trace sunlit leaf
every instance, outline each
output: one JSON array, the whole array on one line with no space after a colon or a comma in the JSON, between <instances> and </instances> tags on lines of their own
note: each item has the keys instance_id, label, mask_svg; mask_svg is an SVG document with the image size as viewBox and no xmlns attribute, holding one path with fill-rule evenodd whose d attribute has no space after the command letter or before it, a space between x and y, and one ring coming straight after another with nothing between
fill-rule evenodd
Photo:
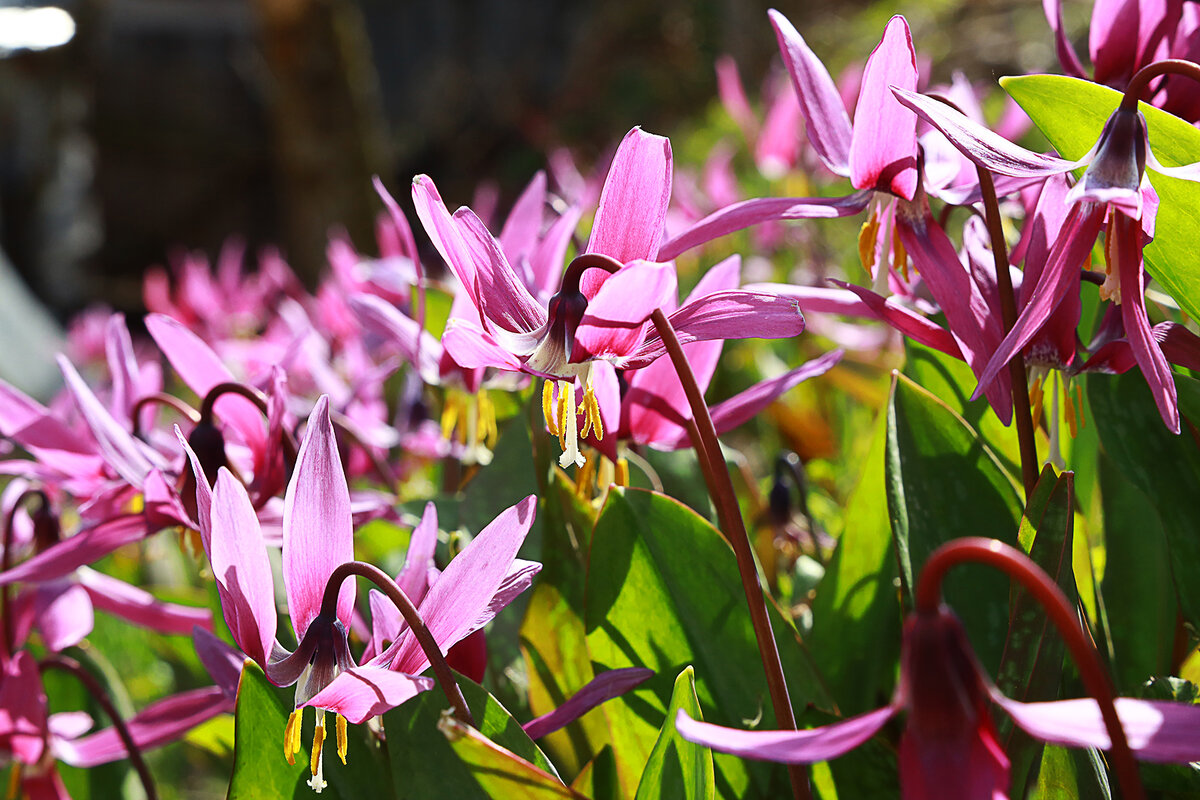
<instances>
[{"instance_id":1,"label":"sunlit leaf","mask_svg":"<svg viewBox=\"0 0 1200 800\"><path fill-rule=\"evenodd\" d=\"M695 688L694 670L689 666L677 677L665 720L638 785L636 800L712 800L716 794L712 752L706 747L689 742L680 737L675 728L676 714L681 709L694 719L701 720L702 716Z\"/></svg>"}]
</instances>

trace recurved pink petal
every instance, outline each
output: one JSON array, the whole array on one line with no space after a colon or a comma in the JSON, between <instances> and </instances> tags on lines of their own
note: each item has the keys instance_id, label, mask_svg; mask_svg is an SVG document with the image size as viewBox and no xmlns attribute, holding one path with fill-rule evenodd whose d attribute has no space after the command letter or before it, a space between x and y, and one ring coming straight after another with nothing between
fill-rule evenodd
<instances>
[{"instance_id":1,"label":"recurved pink petal","mask_svg":"<svg viewBox=\"0 0 1200 800\"><path fill-rule=\"evenodd\" d=\"M791 23L780 13L772 9L767 12L775 30L780 50L793 82L806 124L806 131L815 151L825 165L836 174L849 177L852 130L845 106L833 81L823 64L812 52Z\"/></svg>"},{"instance_id":2,"label":"recurved pink petal","mask_svg":"<svg viewBox=\"0 0 1200 800\"><path fill-rule=\"evenodd\" d=\"M358 724L398 706L420 693L433 687L433 682L430 678L418 677L380 667L365 666L351 668L342 672L327 686L309 700L305 705L326 709L342 715L351 723Z\"/></svg>"},{"instance_id":3,"label":"recurved pink petal","mask_svg":"<svg viewBox=\"0 0 1200 800\"><path fill-rule=\"evenodd\" d=\"M52 580L66 575L83 565L92 563L125 545L139 540L148 535L144 515L132 514L107 520L59 542L0 575L0 585L16 582Z\"/></svg>"},{"instance_id":4,"label":"recurved pink petal","mask_svg":"<svg viewBox=\"0 0 1200 800\"><path fill-rule=\"evenodd\" d=\"M1040 155L1014 144L936 99L897 87L893 91L900 103L915 111L917 115L936 128L970 160L998 174L1016 177L1046 177L1067 172L1081 166L1083 162L1069 162L1052 156Z\"/></svg>"},{"instance_id":5,"label":"recurved pink petal","mask_svg":"<svg viewBox=\"0 0 1200 800\"><path fill-rule=\"evenodd\" d=\"M511 351L497 342L493 335L484 331L475 321L463 318L451 318L448 323L442 337L442 344L446 352L456 364L465 369L492 367L512 371L521 371L522 361Z\"/></svg>"},{"instance_id":6,"label":"recurved pink petal","mask_svg":"<svg viewBox=\"0 0 1200 800\"><path fill-rule=\"evenodd\" d=\"M877 189L911 200L917 187L916 157L916 117L910 110L900 105L890 91L889 86L912 91L916 89L917 69L910 31L904 17L897 15L889 21L879 44L869 58L864 72L855 114L850 151L850 177L852 185L858 189Z\"/></svg>"},{"instance_id":7,"label":"recurved pink petal","mask_svg":"<svg viewBox=\"0 0 1200 800\"><path fill-rule=\"evenodd\" d=\"M1115 707L1131 749L1140 760L1183 763L1200 760L1200 738L1195 735L1200 726L1200 706L1162 701L1150 701L1127 698L1116 698ZM1024 703L999 696L994 698L1022 729L1041 740L1066 746L1108 749L1111 744L1097 701L1087 698L1037 703Z\"/></svg>"},{"instance_id":8,"label":"recurved pink petal","mask_svg":"<svg viewBox=\"0 0 1200 800\"><path fill-rule=\"evenodd\" d=\"M337 565L354 560L353 527L349 493L329 414L329 398L322 395L310 415L291 481L286 492L283 525L283 572L290 614L297 639L301 640L311 620L318 614L326 583ZM337 616L345 625L349 624L355 596L355 581L348 580L343 583L338 597Z\"/></svg>"},{"instance_id":9,"label":"recurved pink petal","mask_svg":"<svg viewBox=\"0 0 1200 800\"><path fill-rule=\"evenodd\" d=\"M37 586L34 605L37 625L41 632L45 646L53 653L78 643L92 631L94 624L93 604L85 588L70 580L58 580Z\"/></svg>"},{"instance_id":10,"label":"recurved pink petal","mask_svg":"<svg viewBox=\"0 0 1200 800\"><path fill-rule=\"evenodd\" d=\"M1136 68L1139 51L1139 30L1143 10L1138 0L1095 0L1089 30L1089 50L1093 66L1093 78L1097 83L1106 84L1127 80Z\"/></svg>"},{"instance_id":11,"label":"recurved pink petal","mask_svg":"<svg viewBox=\"0 0 1200 800\"><path fill-rule=\"evenodd\" d=\"M47 699L34 658L28 651L21 650L9 661L0 677L0 743L23 763L32 765L38 762L43 753L47 727L46 705Z\"/></svg>"},{"instance_id":12,"label":"recurved pink petal","mask_svg":"<svg viewBox=\"0 0 1200 800\"><path fill-rule=\"evenodd\" d=\"M87 567L81 567L77 573L77 579L89 596L94 607L155 631L167 634L191 634L196 626L212 630L212 614L208 609L185 606L160 600L144 590Z\"/></svg>"},{"instance_id":13,"label":"recurved pink petal","mask_svg":"<svg viewBox=\"0 0 1200 800\"><path fill-rule=\"evenodd\" d=\"M436 506L430 501L426 506L419 524L412 531L404 564L396 580L397 584L413 604L417 607L422 602L428 587L428 576L431 569L435 567L434 559L438 534L438 520Z\"/></svg>"},{"instance_id":14,"label":"recurved pink petal","mask_svg":"<svg viewBox=\"0 0 1200 800\"><path fill-rule=\"evenodd\" d=\"M1015 324L988 361L980 376L980 382L972 397L976 398L986 390L1005 367L1010 359L1030 341L1057 306L1066 292L1079 281L1079 268L1089 254L1101 228L1104 215L1103 210L1086 203L1073 206L1052 249L1041 277Z\"/></svg>"},{"instance_id":15,"label":"recurved pink petal","mask_svg":"<svg viewBox=\"0 0 1200 800\"><path fill-rule=\"evenodd\" d=\"M431 178L425 175L418 175L413 178L412 196L418 217L439 253L457 277L476 308L480 308L479 291L476 278L476 269L459 227L452 218Z\"/></svg>"},{"instance_id":16,"label":"recurved pink petal","mask_svg":"<svg viewBox=\"0 0 1200 800\"><path fill-rule=\"evenodd\" d=\"M416 367L421 377L426 383L435 384L439 382L439 364L442 353L441 344L416 321L406 315L386 300L376 295L364 294L351 295L348 299L349 305L366 329L384 337L394 345L405 359Z\"/></svg>"},{"instance_id":17,"label":"recurved pink petal","mask_svg":"<svg viewBox=\"0 0 1200 800\"><path fill-rule=\"evenodd\" d=\"M530 288L537 298L546 300L558 289L568 246L582 215L582 210L577 206L572 206L555 220L535 249L530 264L530 273L534 284Z\"/></svg>"},{"instance_id":18,"label":"recurved pink petal","mask_svg":"<svg viewBox=\"0 0 1200 800\"><path fill-rule=\"evenodd\" d=\"M530 258L535 247L542 226L546 196L546 175L544 171L539 170L517 199L510 212L498 237L500 245L507 258L512 262Z\"/></svg>"},{"instance_id":19,"label":"recurved pink petal","mask_svg":"<svg viewBox=\"0 0 1200 800\"><path fill-rule=\"evenodd\" d=\"M175 694L148 706L125 723L140 750L153 749L182 737L187 731L221 713L234 711L234 701L226 697L218 687L211 686ZM125 746L114 729L110 727L72 742L58 740L55 748L57 757L73 766L88 768L126 758L128 754Z\"/></svg>"},{"instance_id":20,"label":"recurved pink petal","mask_svg":"<svg viewBox=\"0 0 1200 800\"><path fill-rule=\"evenodd\" d=\"M196 628L193 632L193 640L199 659L216 684L230 701L235 700L240 676L246 660L245 656L209 631L202 628Z\"/></svg>"},{"instance_id":21,"label":"recurved pink petal","mask_svg":"<svg viewBox=\"0 0 1200 800\"><path fill-rule=\"evenodd\" d=\"M206 343L176 320L160 314L148 314L145 321L147 329L182 380L202 398L216 385L237 380L217 355ZM253 402L237 394L223 394L213 406L217 417L236 432L246 446L256 450L263 447L266 434L265 425L261 414Z\"/></svg>"},{"instance_id":22,"label":"recurved pink petal","mask_svg":"<svg viewBox=\"0 0 1200 800\"><path fill-rule=\"evenodd\" d=\"M265 665L275 643L276 619L273 578L259 523L244 487L226 468L221 467L213 493L211 515L211 567L220 592L225 619L239 647L260 665Z\"/></svg>"},{"instance_id":23,"label":"recurved pink petal","mask_svg":"<svg viewBox=\"0 0 1200 800\"><path fill-rule=\"evenodd\" d=\"M509 569L484 610L475 621L469 634L483 627L531 585L533 579L542 568L542 563L518 559L514 559Z\"/></svg>"},{"instance_id":24,"label":"recurved pink petal","mask_svg":"<svg viewBox=\"0 0 1200 800\"><path fill-rule=\"evenodd\" d=\"M647 133L636 127L627 133L620 145L609 169L600 198L586 252L604 254L622 263L638 260L659 260L659 251L672 187L672 153L668 138Z\"/></svg>"},{"instance_id":25,"label":"recurved pink petal","mask_svg":"<svg viewBox=\"0 0 1200 800\"><path fill-rule=\"evenodd\" d=\"M1066 34L1063 23L1062 8L1062 0L1043 0L1043 7L1046 19L1054 34L1057 55L1061 66L1066 73L1075 77L1085 79L1087 78L1084 68L1069 39Z\"/></svg>"},{"instance_id":26,"label":"recurved pink petal","mask_svg":"<svg viewBox=\"0 0 1200 800\"><path fill-rule=\"evenodd\" d=\"M920 343L962 360L963 354L957 342L950 333L927 318L899 304L891 298L885 298L867 289L836 280L830 280L834 284L843 288L857 297L867 308L869 313L886 322L898 331ZM806 301L801 297L801 310L808 310Z\"/></svg>"},{"instance_id":27,"label":"recurved pink petal","mask_svg":"<svg viewBox=\"0 0 1200 800\"><path fill-rule=\"evenodd\" d=\"M640 345L644 337L645 323L653 311L674 300L678 288L673 265L646 261L634 261L609 277L588 304L582 319L575 332L572 360L578 362L593 358L620 358L627 355Z\"/></svg>"},{"instance_id":28,"label":"recurved pink petal","mask_svg":"<svg viewBox=\"0 0 1200 800\"><path fill-rule=\"evenodd\" d=\"M814 729L798 731L751 731L728 728L694 720L681 709L676 716L676 730L686 740L723 752L754 759L797 764L829 760L845 753L869 740L897 711L891 705L864 714Z\"/></svg>"},{"instance_id":29,"label":"recurved pink petal","mask_svg":"<svg viewBox=\"0 0 1200 800\"><path fill-rule=\"evenodd\" d=\"M477 284L477 304L486 317L502 329L515 333L526 333L540 328L546 321L546 309L533 298L525 284L519 279L498 243L481 220L469 208L463 207L454 212L453 222L459 226L465 247L476 268L475 277Z\"/></svg>"},{"instance_id":30,"label":"recurved pink petal","mask_svg":"<svg viewBox=\"0 0 1200 800\"><path fill-rule=\"evenodd\" d=\"M636 687L654 675L653 669L631 667L604 671L557 708L524 724L522 728L531 739L537 739L559 730L578 719L586 713L606 701L620 696Z\"/></svg>"},{"instance_id":31,"label":"recurved pink petal","mask_svg":"<svg viewBox=\"0 0 1200 800\"><path fill-rule=\"evenodd\" d=\"M511 571L516 554L532 525L536 511L536 497L530 496L502 512L452 560L440 577L430 588L419 608L420 615L444 653L462 638L477 628L477 622L489 607ZM420 674L428 665L428 661L412 634L407 634L391 663L391 668L409 674Z\"/></svg>"},{"instance_id":32,"label":"recurved pink petal","mask_svg":"<svg viewBox=\"0 0 1200 800\"><path fill-rule=\"evenodd\" d=\"M714 212L673 237L660 248L658 260L669 260L699 245L736 231L761 223L778 220L834 218L857 214L867 207L873 193L867 191L836 198L755 198L732 204Z\"/></svg>"},{"instance_id":33,"label":"recurved pink petal","mask_svg":"<svg viewBox=\"0 0 1200 800\"><path fill-rule=\"evenodd\" d=\"M684 306L669 317L681 344L713 339L752 338L785 338L797 335L804 330L804 319L796 300L775 294L735 290L714 293ZM645 366L666 353L666 348L657 333L652 333L634 355L619 365L629 369L637 369Z\"/></svg>"}]
</instances>

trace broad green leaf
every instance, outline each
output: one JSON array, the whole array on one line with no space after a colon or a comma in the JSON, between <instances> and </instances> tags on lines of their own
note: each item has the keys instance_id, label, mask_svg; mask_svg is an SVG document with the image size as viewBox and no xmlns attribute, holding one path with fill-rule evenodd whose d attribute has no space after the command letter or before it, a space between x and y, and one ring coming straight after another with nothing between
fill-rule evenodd
<instances>
[{"instance_id":1,"label":"broad green leaf","mask_svg":"<svg viewBox=\"0 0 1200 800\"><path fill-rule=\"evenodd\" d=\"M1041 604L1020 586L1014 586L1012 596L1009 635L996 679L997 687L1008 696L1024 702L1050 701L1058 698L1065 646L1059 633L1050 622ZM1045 466L1021 520L1019 539L1022 548L1057 584L1073 604L1077 594L1072 566L1074 493L1072 472L1057 475L1052 466ZM1005 719L1001 725L1004 747L1010 758L1013 785L1024 787L1042 755L1043 744L1015 728Z\"/></svg>"},{"instance_id":2,"label":"broad green leaf","mask_svg":"<svg viewBox=\"0 0 1200 800\"><path fill-rule=\"evenodd\" d=\"M881 413L870 450L862 461L862 472L858 484L846 501L846 525L813 601L813 628L808 640L811 653L834 701L844 715L854 715L874 708L893 691L899 653L901 614L894 582L897 576L897 563L892 546L885 489L886 416ZM871 658L863 658L862 653L871 653Z\"/></svg>"},{"instance_id":3,"label":"broad green leaf","mask_svg":"<svg viewBox=\"0 0 1200 800\"><path fill-rule=\"evenodd\" d=\"M298 754L295 765L288 765L283 753L284 734L289 713L259 667L248 660L243 668L237 695L235 725L234 769L228 793L228 800L251 799L300 798L312 793L306 782L310 778L305 749ZM311 743L311 735L306 741Z\"/></svg>"},{"instance_id":4,"label":"broad green leaf","mask_svg":"<svg viewBox=\"0 0 1200 800\"><path fill-rule=\"evenodd\" d=\"M384 715L383 719L391 768L394 796L399 799L422 800L433 797L452 797L458 800L489 797L437 727L443 712L450 705L439 687L435 687ZM555 769L502 705L483 688L462 676L456 676L480 732L486 737L543 771L556 776Z\"/></svg>"},{"instance_id":5,"label":"broad green leaf","mask_svg":"<svg viewBox=\"0 0 1200 800\"><path fill-rule=\"evenodd\" d=\"M521 649L525 659L530 708L533 715L549 713L582 688L595 677L587 648L583 614L587 551L590 546L595 514L588 503L576 496L564 473L554 469L548 485L541 494L538 514L543 530L542 570L530 597L520 632ZM607 738L607 729L601 712L592 711L566 728L543 738L542 745L552 756L564 775L575 775L595 754Z\"/></svg>"},{"instance_id":6,"label":"broad green leaf","mask_svg":"<svg viewBox=\"0 0 1200 800\"><path fill-rule=\"evenodd\" d=\"M616 765L611 746L606 743L591 761L587 763L572 783L571 788L592 800L621 800Z\"/></svg>"},{"instance_id":7,"label":"broad green leaf","mask_svg":"<svg viewBox=\"0 0 1200 800\"><path fill-rule=\"evenodd\" d=\"M594 532L587 586L587 643L597 671L639 665L656 670L656 676L635 690L601 706L608 724L623 797L632 796L666 715L675 676L689 664L695 665L697 694L709 720L723 725L774 727L771 705L734 556L718 531L691 510L668 497L640 490L612 488ZM788 790L784 768L720 755L715 757L718 790L723 796L772 797ZM789 623L772 612L773 625L794 707L802 708L809 702L825 703L805 655Z\"/></svg>"},{"instance_id":8,"label":"broad green leaf","mask_svg":"<svg viewBox=\"0 0 1200 800\"><path fill-rule=\"evenodd\" d=\"M1030 796L1034 800L1078 800L1079 796L1075 760L1070 750L1048 744L1045 748L1036 782ZM1020 796L1019 786L1013 794Z\"/></svg>"},{"instance_id":9,"label":"broad green leaf","mask_svg":"<svg viewBox=\"0 0 1200 800\"><path fill-rule=\"evenodd\" d=\"M929 555L941 544L965 536L985 536L1016 545L1021 502L1012 478L970 426L946 404L902 375L896 375L889 405L886 472L888 506L904 592L910 598L915 579ZM960 616L984 668L993 673L998 665L1008 630L1009 606L1009 580L998 571L970 563L952 570L943 583L944 600Z\"/></svg>"},{"instance_id":10,"label":"broad green leaf","mask_svg":"<svg viewBox=\"0 0 1200 800\"><path fill-rule=\"evenodd\" d=\"M694 719L702 720L692 666L688 666L677 677L664 723L639 782L635 800L662 800L678 798L682 800L713 800L715 793L715 783L712 753L710 749L684 740L676 731L675 722L678 711L683 710Z\"/></svg>"},{"instance_id":11,"label":"broad green leaf","mask_svg":"<svg viewBox=\"0 0 1200 800\"><path fill-rule=\"evenodd\" d=\"M558 777L542 769L492 741L473 728L447 715L440 720L439 727L456 756L460 759L486 796L493 798L510 798L514 800L551 800L555 798L583 798L564 784ZM433 796L449 797L461 795L441 793Z\"/></svg>"},{"instance_id":12,"label":"broad green leaf","mask_svg":"<svg viewBox=\"0 0 1200 800\"><path fill-rule=\"evenodd\" d=\"M1171 568L1166 539L1157 513L1144 492L1125 477L1110 455L1103 453L1100 460L1100 480L1106 554L1106 562L1101 589L1108 624L1107 628L1113 673L1119 693L1126 694L1141 686L1149 677L1170 673L1172 652L1177 626L1178 602L1171 578Z\"/></svg>"},{"instance_id":13,"label":"broad green leaf","mask_svg":"<svg viewBox=\"0 0 1200 800\"><path fill-rule=\"evenodd\" d=\"M1081 158L1097 141L1105 122L1121 101L1122 94L1105 86L1070 77L1054 75L1032 75L1001 79L1001 85L1025 111L1063 157L1072 160ZM1200 228L1200 184L1148 172L1149 178L1160 199L1155 226L1155 237L1144 253L1148 271L1192 317L1200 317L1200 263L1194 257L1194 232ZM1138 104L1147 121L1150 148L1163 166L1177 166L1200 161L1200 131L1185 121L1143 102Z\"/></svg>"},{"instance_id":14,"label":"broad green leaf","mask_svg":"<svg viewBox=\"0 0 1200 800\"><path fill-rule=\"evenodd\" d=\"M1102 446L1120 472L1144 493L1160 522L1166 539L1172 574L1181 609L1186 620L1194 625L1200 624L1200 538L1196 534L1196 503L1200 493L1200 449L1187 429L1200 420L1189 420L1185 406L1181 403L1184 435L1174 435L1165 429L1143 377L1138 371L1132 371L1120 376L1088 375L1088 394ZM1200 381L1176 374L1175 381L1180 397L1200 393Z\"/></svg>"}]
</instances>

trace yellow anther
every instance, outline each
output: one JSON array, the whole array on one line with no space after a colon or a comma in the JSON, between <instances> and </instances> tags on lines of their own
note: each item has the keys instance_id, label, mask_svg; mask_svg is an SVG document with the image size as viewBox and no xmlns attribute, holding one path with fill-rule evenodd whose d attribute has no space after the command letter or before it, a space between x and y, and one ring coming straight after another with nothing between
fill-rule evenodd
<instances>
[{"instance_id":1,"label":"yellow anther","mask_svg":"<svg viewBox=\"0 0 1200 800\"><path fill-rule=\"evenodd\" d=\"M546 379L543 384L542 404L545 423L550 433L557 436L559 432L556 415L554 409L554 402L553 381Z\"/></svg>"},{"instance_id":2,"label":"yellow anther","mask_svg":"<svg viewBox=\"0 0 1200 800\"><path fill-rule=\"evenodd\" d=\"M347 746L347 721L341 714L335 715L336 723L336 731L337 753L344 766L346 764Z\"/></svg>"},{"instance_id":3,"label":"yellow anther","mask_svg":"<svg viewBox=\"0 0 1200 800\"><path fill-rule=\"evenodd\" d=\"M21 762L15 762L12 767L10 774L7 792L7 800L15 800L20 790L22 767Z\"/></svg>"},{"instance_id":4,"label":"yellow anther","mask_svg":"<svg viewBox=\"0 0 1200 800\"><path fill-rule=\"evenodd\" d=\"M585 419L582 436L586 437L591 430L594 434L596 441L603 440L604 431L599 405L591 385L586 386L583 404Z\"/></svg>"},{"instance_id":5,"label":"yellow anther","mask_svg":"<svg viewBox=\"0 0 1200 800\"><path fill-rule=\"evenodd\" d=\"M294 766L295 762L295 754L300 751L301 741L300 742L302 720L301 713L301 709L295 709L290 715L285 728L284 743L284 754L289 764Z\"/></svg>"},{"instance_id":6,"label":"yellow anther","mask_svg":"<svg viewBox=\"0 0 1200 800\"><path fill-rule=\"evenodd\" d=\"M909 281L908 260L907 253L901 238L899 226L893 226L892 246L893 254L893 264L901 270L905 281Z\"/></svg>"},{"instance_id":7,"label":"yellow anther","mask_svg":"<svg viewBox=\"0 0 1200 800\"><path fill-rule=\"evenodd\" d=\"M578 471L575 481L575 493L576 497L582 500L588 499L591 494L591 486L595 470L594 465L594 459L587 461L583 467Z\"/></svg>"},{"instance_id":8,"label":"yellow anther","mask_svg":"<svg viewBox=\"0 0 1200 800\"><path fill-rule=\"evenodd\" d=\"M321 757L321 752L325 736L325 729L323 725L319 724L314 729L314 736L310 761L310 770L313 777L317 776Z\"/></svg>"},{"instance_id":9,"label":"yellow anther","mask_svg":"<svg viewBox=\"0 0 1200 800\"><path fill-rule=\"evenodd\" d=\"M624 457L619 457L616 463L616 472L614 482L619 486L625 487L629 486L629 468L627 459Z\"/></svg>"},{"instance_id":10,"label":"yellow anther","mask_svg":"<svg viewBox=\"0 0 1200 800\"><path fill-rule=\"evenodd\" d=\"M1043 401L1042 380L1039 376L1034 382L1030 389L1030 400L1032 407L1032 420L1035 428L1039 425L1043 408Z\"/></svg>"},{"instance_id":11,"label":"yellow anther","mask_svg":"<svg viewBox=\"0 0 1200 800\"><path fill-rule=\"evenodd\" d=\"M1076 392L1075 397L1078 404L1077 411L1077 424L1078 428L1084 427L1085 423L1084 410L1084 406L1082 392Z\"/></svg>"},{"instance_id":12,"label":"yellow anther","mask_svg":"<svg viewBox=\"0 0 1200 800\"><path fill-rule=\"evenodd\" d=\"M573 384L566 381L559 381L558 411L558 435L561 449L567 450L568 424L572 435L576 432L577 426L575 418L574 388Z\"/></svg>"},{"instance_id":13,"label":"yellow anther","mask_svg":"<svg viewBox=\"0 0 1200 800\"><path fill-rule=\"evenodd\" d=\"M454 431L457 424L459 413L458 405L455 399L451 396L447 396L440 421L441 425L441 431L443 438L450 439Z\"/></svg>"},{"instance_id":14,"label":"yellow anther","mask_svg":"<svg viewBox=\"0 0 1200 800\"><path fill-rule=\"evenodd\" d=\"M861 262L868 275L872 274L875 263L875 248L879 225L879 218L873 209L871 214L861 227L858 239L858 250Z\"/></svg>"},{"instance_id":15,"label":"yellow anther","mask_svg":"<svg viewBox=\"0 0 1200 800\"><path fill-rule=\"evenodd\" d=\"M495 411L495 407L486 391L481 389L478 393L478 400L480 424L480 439L490 448L494 447L498 434L498 429ZM543 405L545 410L545 401Z\"/></svg>"},{"instance_id":16,"label":"yellow anther","mask_svg":"<svg viewBox=\"0 0 1200 800\"><path fill-rule=\"evenodd\" d=\"M1074 399L1071 394L1068 383L1064 382L1063 386L1064 408L1069 433L1072 439L1076 437L1078 432L1077 417L1076 419Z\"/></svg>"}]
</instances>

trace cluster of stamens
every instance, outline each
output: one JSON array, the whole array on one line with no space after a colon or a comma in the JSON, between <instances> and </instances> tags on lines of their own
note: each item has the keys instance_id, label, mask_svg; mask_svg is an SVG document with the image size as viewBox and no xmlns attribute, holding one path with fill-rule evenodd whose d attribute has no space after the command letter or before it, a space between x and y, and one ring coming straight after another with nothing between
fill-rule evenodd
<instances>
[{"instance_id":1,"label":"cluster of stamens","mask_svg":"<svg viewBox=\"0 0 1200 800\"><path fill-rule=\"evenodd\" d=\"M578 467L583 467L587 460L579 450L579 439L592 434L598 441L603 438L604 430L599 407L592 384L590 370L586 370L584 376L584 396L581 406L577 404L574 380L545 380L543 387L542 405L545 422L551 434L557 436L563 451L558 463L564 468L573 463ZM582 430L578 427L577 418L581 413L584 418Z\"/></svg>"},{"instance_id":2,"label":"cluster of stamens","mask_svg":"<svg viewBox=\"0 0 1200 800\"><path fill-rule=\"evenodd\" d=\"M313 740L310 757L310 769L311 777L308 783L315 793L320 793L328 785L323 777L323 746L326 736L324 720L326 709L317 708ZM290 766L295 764L295 756L301 749L301 729L303 707L294 710L289 717L284 734L284 753ZM336 752L342 763L346 765L347 745L347 720L339 714L335 714Z\"/></svg>"}]
</instances>

